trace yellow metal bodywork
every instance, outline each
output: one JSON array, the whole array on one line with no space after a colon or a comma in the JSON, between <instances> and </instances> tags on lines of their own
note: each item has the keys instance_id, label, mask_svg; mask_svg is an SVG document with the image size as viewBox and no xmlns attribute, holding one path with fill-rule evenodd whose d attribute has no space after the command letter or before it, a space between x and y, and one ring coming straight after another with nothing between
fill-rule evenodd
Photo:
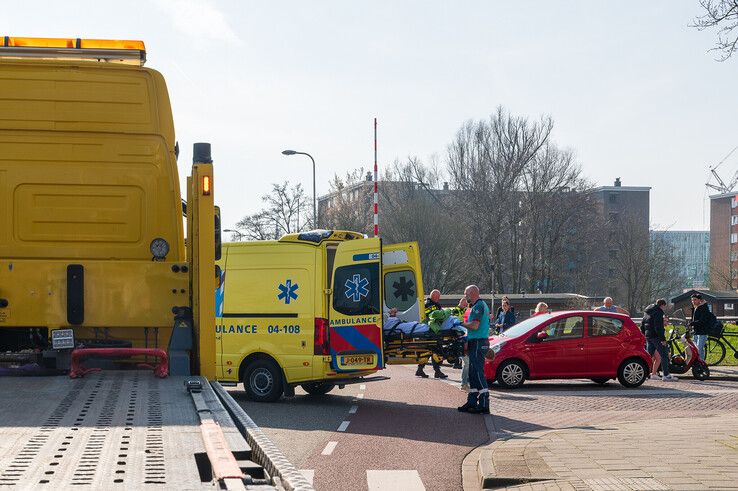
<instances>
[{"instance_id":1,"label":"yellow metal bodywork","mask_svg":"<svg viewBox=\"0 0 738 491\"><path fill-rule=\"evenodd\" d=\"M185 265L185 246L171 109L164 79L157 71L136 66L88 62L0 59L0 296L10 303L0 318L0 327L75 327L78 336L130 339L138 345L146 344L144 329L155 329L157 345L166 346L173 322L172 307L189 305L190 286L187 272L173 272L173 265ZM84 267L84 323L72 326L67 322L66 266L74 263ZM149 245L154 238L164 238L171 247L164 261L153 261Z\"/></svg>"},{"instance_id":2,"label":"yellow metal bodywork","mask_svg":"<svg viewBox=\"0 0 738 491\"><path fill-rule=\"evenodd\" d=\"M218 380L238 382L245 368L254 355L265 354L275 360L282 369L288 384L321 381L328 382L348 377L358 377L376 373L377 368L340 373L336 370L331 356L314 353L315 320L319 318L329 322L359 320L336 312L331 305L332 295L344 292L334 289L331 283L335 269L343 265L379 262L380 239L366 239L356 232L337 231L318 242L300 239L298 234L284 236L278 241L240 242L223 244L223 257L218 263L223 270L223 303L216 318L216 363ZM288 279L292 285L300 285L294 292L299 296L288 304L279 298L279 285L286 285ZM380 328L382 321L382 312L360 316L362 324L374 323ZM417 243L396 245L398 249L407 246L409 255L417 254ZM354 254L376 253L378 257L354 260ZM341 244L350 245L344 254L336 252ZM335 253L333 261L328 257Z\"/></svg>"},{"instance_id":3,"label":"yellow metal bodywork","mask_svg":"<svg viewBox=\"0 0 738 491\"><path fill-rule=\"evenodd\" d=\"M213 179L213 163L194 163L192 176L188 178L188 243L191 253L188 258L192 282L192 306L194 325L194 342L197 349L194 350L194 366L199 367L199 374L209 379L215 379L216 374L215 357L215 338L214 334L215 300L213 293L218 287L218 280L215 274L215 240L214 202L212 185ZM206 190L205 185L206 181L208 185Z\"/></svg>"}]
</instances>

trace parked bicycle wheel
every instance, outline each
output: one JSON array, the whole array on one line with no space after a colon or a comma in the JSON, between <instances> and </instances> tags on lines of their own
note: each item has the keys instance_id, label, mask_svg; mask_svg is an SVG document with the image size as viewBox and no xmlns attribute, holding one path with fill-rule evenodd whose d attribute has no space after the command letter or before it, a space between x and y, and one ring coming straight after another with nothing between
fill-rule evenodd
<instances>
[{"instance_id":1,"label":"parked bicycle wheel","mask_svg":"<svg viewBox=\"0 0 738 491\"><path fill-rule=\"evenodd\" d=\"M717 338L712 337L708 337L707 341L705 345L705 355L706 361L709 366L719 365L724 359L726 354L726 349L722 342Z\"/></svg>"}]
</instances>

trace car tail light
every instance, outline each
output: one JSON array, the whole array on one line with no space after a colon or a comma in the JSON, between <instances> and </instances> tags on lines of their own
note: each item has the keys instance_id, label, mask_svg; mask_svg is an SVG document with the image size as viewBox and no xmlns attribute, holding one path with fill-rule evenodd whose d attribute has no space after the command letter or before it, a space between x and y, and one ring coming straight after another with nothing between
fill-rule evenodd
<instances>
[{"instance_id":1,"label":"car tail light","mask_svg":"<svg viewBox=\"0 0 738 491\"><path fill-rule=\"evenodd\" d=\"M330 352L328 336L328 328L329 330L328 320L323 318L315 318L314 329L314 355L330 355Z\"/></svg>"}]
</instances>

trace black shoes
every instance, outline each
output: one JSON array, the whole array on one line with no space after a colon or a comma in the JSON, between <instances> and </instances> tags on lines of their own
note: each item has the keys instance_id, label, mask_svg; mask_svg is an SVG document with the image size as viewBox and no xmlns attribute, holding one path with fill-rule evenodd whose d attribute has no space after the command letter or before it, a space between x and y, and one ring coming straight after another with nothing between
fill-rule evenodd
<instances>
[{"instance_id":1,"label":"black shoes","mask_svg":"<svg viewBox=\"0 0 738 491\"><path fill-rule=\"evenodd\" d=\"M418 368L415 375L422 378L429 378L429 376L424 372L422 368Z\"/></svg>"},{"instance_id":2,"label":"black shoes","mask_svg":"<svg viewBox=\"0 0 738 491\"><path fill-rule=\"evenodd\" d=\"M438 378L443 379L448 378L448 376L439 370L436 370L434 374L434 378Z\"/></svg>"},{"instance_id":3,"label":"black shoes","mask_svg":"<svg viewBox=\"0 0 738 491\"><path fill-rule=\"evenodd\" d=\"M471 414L490 414L489 406L484 408L479 406L473 406L475 407L470 408L465 412L467 412Z\"/></svg>"},{"instance_id":4,"label":"black shoes","mask_svg":"<svg viewBox=\"0 0 738 491\"><path fill-rule=\"evenodd\" d=\"M453 369L462 369L463 367L461 363L459 361L452 366Z\"/></svg>"},{"instance_id":5,"label":"black shoes","mask_svg":"<svg viewBox=\"0 0 738 491\"><path fill-rule=\"evenodd\" d=\"M468 402L456 409L460 412L467 412L471 413L476 407L476 405L477 404Z\"/></svg>"}]
</instances>

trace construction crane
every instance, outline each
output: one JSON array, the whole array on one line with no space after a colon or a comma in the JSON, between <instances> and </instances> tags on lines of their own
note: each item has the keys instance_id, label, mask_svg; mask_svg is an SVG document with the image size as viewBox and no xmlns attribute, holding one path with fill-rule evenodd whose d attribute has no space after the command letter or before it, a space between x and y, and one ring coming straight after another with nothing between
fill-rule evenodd
<instances>
[{"instance_id":1,"label":"construction crane","mask_svg":"<svg viewBox=\"0 0 738 491\"><path fill-rule=\"evenodd\" d=\"M717 191L722 194L728 194L733 192L733 190L738 182L738 169L734 174L732 178L727 185L718 174L717 170L738 148L736 145L717 165L710 167L710 173L714 176L718 183L719 184L712 184L709 182L705 183L707 187Z\"/></svg>"}]
</instances>

